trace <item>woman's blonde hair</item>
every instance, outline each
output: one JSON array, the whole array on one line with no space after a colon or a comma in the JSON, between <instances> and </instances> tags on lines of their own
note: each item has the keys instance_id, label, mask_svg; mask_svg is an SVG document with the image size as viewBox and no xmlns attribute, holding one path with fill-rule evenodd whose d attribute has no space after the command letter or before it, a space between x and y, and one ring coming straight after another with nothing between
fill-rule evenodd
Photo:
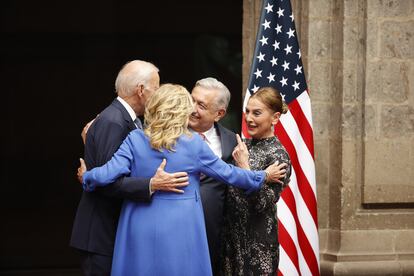
<instances>
[{"instance_id":1,"label":"woman's blonde hair","mask_svg":"<svg viewBox=\"0 0 414 276\"><path fill-rule=\"evenodd\" d=\"M177 140L181 135L185 134L190 136L191 134L188 128L188 122L190 114L193 112L194 108L192 99L188 91L183 86L174 84L164 84L151 96L146 104L145 111L145 123L146 127L144 132L149 137L152 148L159 150L163 148L173 151Z\"/></svg>"}]
</instances>

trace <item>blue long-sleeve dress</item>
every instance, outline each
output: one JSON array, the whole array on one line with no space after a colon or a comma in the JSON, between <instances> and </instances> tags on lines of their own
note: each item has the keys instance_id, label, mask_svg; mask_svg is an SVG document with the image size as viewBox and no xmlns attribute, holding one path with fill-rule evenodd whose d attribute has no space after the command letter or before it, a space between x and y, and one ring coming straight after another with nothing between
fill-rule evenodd
<instances>
[{"instance_id":1,"label":"blue long-sleeve dress","mask_svg":"<svg viewBox=\"0 0 414 276\"><path fill-rule=\"evenodd\" d=\"M265 171L246 171L227 164L215 155L204 141L197 135L188 136L182 135L177 141L174 152L165 150L160 151L152 149L148 138L140 129L131 132L110 161L104 165L86 172L83 176L85 190L93 190L97 186L103 186L109 184L122 175L128 175L152 178L163 159L167 159L166 172L184 171L188 173L190 184L184 188L184 194L179 194L160 191L153 193L151 203L137 203L125 199L121 212L117 231L112 268L112 275L169 275L212 275L202 207L200 198L199 185L200 173L207 175L229 184L245 189L247 193L259 189L264 181Z\"/></svg>"}]
</instances>

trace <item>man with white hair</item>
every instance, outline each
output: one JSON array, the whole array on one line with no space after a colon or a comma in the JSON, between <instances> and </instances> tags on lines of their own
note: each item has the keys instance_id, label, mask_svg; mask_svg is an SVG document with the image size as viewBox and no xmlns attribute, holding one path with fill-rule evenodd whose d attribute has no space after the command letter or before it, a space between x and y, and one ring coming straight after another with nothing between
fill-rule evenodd
<instances>
[{"instance_id":1,"label":"man with white hair","mask_svg":"<svg viewBox=\"0 0 414 276\"><path fill-rule=\"evenodd\" d=\"M124 199L142 202L150 202L151 193L160 190L180 193L179 188L188 185L188 178L186 173L180 172L169 174L164 171L165 162L163 162L158 169L156 174L150 179L142 179L131 177L124 177L111 184L92 193L83 192L78 208L74 223L70 245L81 251L81 268L84 275L110 275L116 232L121 207ZM88 170L103 165L112 157L130 131L143 126L137 117L143 115L146 101L154 91L158 89L160 80L157 68L149 62L134 60L123 66L116 79L115 86L118 97L104 110L100 114L84 132L88 131L85 141L85 152L84 156Z\"/></svg>"},{"instance_id":2,"label":"man with white hair","mask_svg":"<svg viewBox=\"0 0 414 276\"><path fill-rule=\"evenodd\" d=\"M191 114L189 122L189 127L195 132L200 134L215 154L227 163L233 162L232 153L237 144L237 140L235 134L218 123L226 114L231 95L227 87L221 82L214 78L203 78L196 82L191 94L195 104L195 111ZM224 183L219 182L209 177L202 176L200 180L200 192L203 205L212 269L214 275L219 275L220 265L220 235L223 224L223 208L227 187Z\"/></svg>"}]
</instances>

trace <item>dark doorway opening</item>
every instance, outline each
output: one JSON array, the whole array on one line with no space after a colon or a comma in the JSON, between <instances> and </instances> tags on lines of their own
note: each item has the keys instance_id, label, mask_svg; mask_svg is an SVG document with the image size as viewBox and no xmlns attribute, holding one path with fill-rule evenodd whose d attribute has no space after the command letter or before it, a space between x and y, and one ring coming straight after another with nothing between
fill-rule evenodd
<instances>
[{"instance_id":1,"label":"dark doorway opening","mask_svg":"<svg viewBox=\"0 0 414 276\"><path fill-rule=\"evenodd\" d=\"M75 251L68 246L73 220L82 189L74 178L79 159L83 153L80 132L84 124L91 119L114 98L114 83L117 72L123 64L132 59L141 59L153 62L159 67L162 83L169 82L182 84L190 90L197 79L209 76L216 77L228 86L232 94L229 114L223 124L235 131L240 130L241 88L242 0L232 0L192 1L188 0L166 1L126 1L103 0L93 1L5 1L0 11L1 35L0 51L3 105L1 109L2 131L1 183L2 187L0 241L0 275L78 275L78 259Z\"/></svg>"}]
</instances>

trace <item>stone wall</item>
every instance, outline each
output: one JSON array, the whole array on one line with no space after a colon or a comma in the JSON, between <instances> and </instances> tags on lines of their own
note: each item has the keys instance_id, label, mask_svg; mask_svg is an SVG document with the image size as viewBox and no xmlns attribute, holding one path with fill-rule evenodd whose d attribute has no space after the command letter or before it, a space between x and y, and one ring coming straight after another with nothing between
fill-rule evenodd
<instances>
[{"instance_id":1,"label":"stone wall","mask_svg":"<svg viewBox=\"0 0 414 276\"><path fill-rule=\"evenodd\" d=\"M292 1L305 71L312 101L318 200L321 268L321 275L414 275L414 0L296 0ZM246 87L262 0L244 0L243 49L243 87Z\"/></svg>"}]
</instances>

